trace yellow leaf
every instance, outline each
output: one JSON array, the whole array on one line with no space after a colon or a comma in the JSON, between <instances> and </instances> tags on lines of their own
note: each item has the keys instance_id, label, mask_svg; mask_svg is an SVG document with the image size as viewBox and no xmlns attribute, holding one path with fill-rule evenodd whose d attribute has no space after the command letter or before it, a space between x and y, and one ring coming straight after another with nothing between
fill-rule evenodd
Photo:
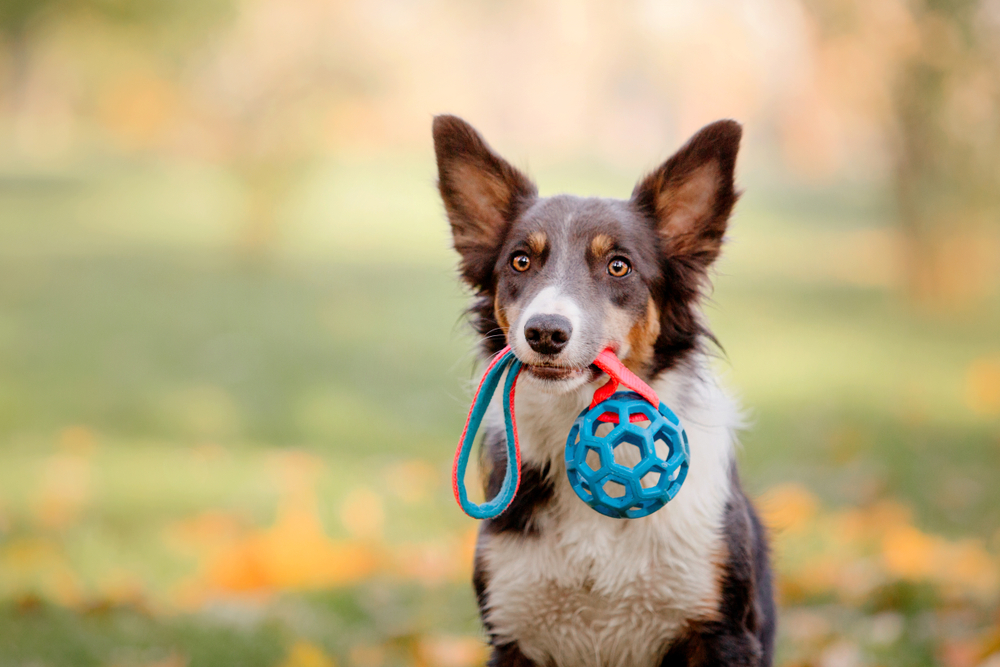
<instances>
[{"instance_id":1,"label":"yellow leaf","mask_svg":"<svg viewBox=\"0 0 1000 667\"><path fill-rule=\"evenodd\" d=\"M1000 357L975 359L968 368L966 379L966 400L969 407L975 413L986 416L995 416L1000 415Z\"/></svg>"},{"instance_id":2,"label":"yellow leaf","mask_svg":"<svg viewBox=\"0 0 1000 667\"><path fill-rule=\"evenodd\" d=\"M314 644L303 640L299 640L292 646L286 659L279 667L335 667L336 663L333 658L329 656L319 647Z\"/></svg>"},{"instance_id":3,"label":"yellow leaf","mask_svg":"<svg viewBox=\"0 0 1000 667\"><path fill-rule=\"evenodd\" d=\"M926 578L933 573L937 546L936 539L911 526L896 526L887 531L882 541L883 559L888 570L892 574L903 578L914 579Z\"/></svg>"},{"instance_id":4,"label":"yellow leaf","mask_svg":"<svg viewBox=\"0 0 1000 667\"><path fill-rule=\"evenodd\" d=\"M421 663L435 667L470 667L483 664L486 658L486 645L479 639L471 637L436 636L422 639L417 647Z\"/></svg>"},{"instance_id":5,"label":"yellow leaf","mask_svg":"<svg viewBox=\"0 0 1000 667\"><path fill-rule=\"evenodd\" d=\"M758 504L766 525L774 531L795 531L803 528L816 513L817 501L814 495L802 485L791 483L778 486L771 489L760 498Z\"/></svg>"}]
</instances>

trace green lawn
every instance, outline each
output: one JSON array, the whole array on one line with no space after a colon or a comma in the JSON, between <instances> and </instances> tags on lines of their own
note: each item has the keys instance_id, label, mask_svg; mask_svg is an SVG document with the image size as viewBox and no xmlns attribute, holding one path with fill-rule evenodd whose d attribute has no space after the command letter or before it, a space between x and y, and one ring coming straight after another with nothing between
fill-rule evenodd
<instances>
[{"instance_id":1,"label":"green lawn","mask_svg":"<svg viewBox=\"0 0 1000 667\"><path fill-rule=\"evenodd\" d=\"M450 457L467 408L474 345L462 322L463 291L456 285L428 162L401 159L343 161L322 167L290 194L271 255L250 260L238 250L239 186L219 171L183 165L93 165L63 177L8 177L0 183L0 656L0 665L280 664L297 641L308 641L344 664L412 664L428 651L425 638L477 637L474 601L457 557L473 524L453 506L447 479ZM966 385L970 363L1000 355L1000 310L995 302L952 314L926 313L902 300L858 243L884 239L886 217L876 197L863 193L783 193L751 185L734 221L731 244L706 311L726 352L717 360L729 386L742 397L750 418L741 456L747 487L756 494L793 481L807 486L830 512L892 499L914 508L918 528L951 539L976 538L996 556L1000 542L1000 426L996 417L970 408ZM296 497L296 483L313 489L324 534L335 543L377 543L387 558L427 560L411 572L398 563L344 584L283 590L259 598L221 597L184 606L178 588L207 567L211 546L183 549L170 537L177 526L212 511L232 518L246 540L280 522L282 501ZM868 614L898 608L914 634L939 602L906 594L878 609L806 599L847 640L863 633ZM606 168L551 168L540 176L541 184L624 196L630 179ZM891 664L932 664L947 637L908 639L864 654ZM283 465L305 452L316 471L289 483ZM382 509L373 516L348 509L358 493L374 494ZM969 632L986 624L995 599L976 606ZM785 658L797 661L797 634L782 637Z\"/></svg>"}]
</instances>

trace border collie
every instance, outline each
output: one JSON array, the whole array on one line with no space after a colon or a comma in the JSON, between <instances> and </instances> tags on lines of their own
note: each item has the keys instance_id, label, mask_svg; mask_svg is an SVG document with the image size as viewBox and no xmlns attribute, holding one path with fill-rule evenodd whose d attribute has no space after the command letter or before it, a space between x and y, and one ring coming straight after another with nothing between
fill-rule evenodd
<instances>
[{"instance_id":1,"label":"border collie","mask_svg":"<svg viewBox=\"0 0 1000 667\"><path fill-rule=\"evenodd\" d=\"M734 169L742 126L728 119L704 127L672 157L637 184L629 200L558 196L539 198L534 182L492 151L475 129L456 116L436 116L433 129L440 190L460 261L460 275L476 296L470 312L487 356L509 344L524 368L515 398L523 465L519 492L506 513L481 523L472 578L492 650L489 666L644 667L683 665L771 665L776 616L765 531L740 485L733 454L741 413L714 378L706 349L715 341L698 308L735 202ZM580 501L568 482L564 460L565 439L575 419L606 379L591 362L608 346L677 413L690 439L690 474L674 501L650 516L631 520L604 517ZM483 441L486 497L497 494L504 474L504 432L496 409Z\"/></svg>"}]
</instances>

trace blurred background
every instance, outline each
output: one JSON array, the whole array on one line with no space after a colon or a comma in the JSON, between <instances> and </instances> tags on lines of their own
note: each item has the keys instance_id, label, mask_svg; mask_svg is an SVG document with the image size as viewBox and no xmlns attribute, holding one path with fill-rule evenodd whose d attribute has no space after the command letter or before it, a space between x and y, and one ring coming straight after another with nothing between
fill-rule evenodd
<instances>
[{"instance_id":1,"label":"blurred background","mask_svg":"<svg viewBox=\"0 0 1000 667\"><path fill-rule=\"evenodd\" d=\"M1000 3L996 0L510 0L0 0L0 665L127 667L479 666L485 655L469 578L475 524L454 506L448 482L450 460L470 399L475 360L446 224L436 195L430 124L433 113L459 113L481 129L497 150L536 177L542 192L627 197L634 182L710 120L732 116L746 126L737 175L744 189L707 312L725 351L717 367L749 411L740 458L745 481L773 530L781 614L778 663L791 666L1000 666Z\"/></svg>"}]
</instances>

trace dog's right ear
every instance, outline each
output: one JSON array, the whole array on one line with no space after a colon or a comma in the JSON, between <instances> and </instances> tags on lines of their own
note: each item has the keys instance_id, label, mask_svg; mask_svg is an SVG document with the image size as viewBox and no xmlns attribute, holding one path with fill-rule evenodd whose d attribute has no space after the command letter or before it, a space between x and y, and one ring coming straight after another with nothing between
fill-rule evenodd
<instances>
[{"instance_id":1,"label":"dog's right ear","mask_svg":"<svg viewBox=\"0 0 1000 667\"><path fill-rule=\"evenodd\" d=\"M487 289L492 285L494 268L506 231L515 218L537 195L537 189L530 179L494 153L472 126L455 116L441 115L434 118L433 133L438 171L438 186L450 222L454 245L461 257L461 273L464 280L475 289Z\"/></svg>"},{"instance_id":2,"label":"dog's right ear","mask_svg":"<svg viewBox=\"0 0 1000 667\"><path fill-rule=\"evenodd\" d=\"M730 214L739 195L734 186L734 168L742 134L742 127L734 120L721 120L702 128L675 155L637 184L632 198L641 211L653 221L666 254L704 271L719 255Z\"/></svg>"}]
</instances>

